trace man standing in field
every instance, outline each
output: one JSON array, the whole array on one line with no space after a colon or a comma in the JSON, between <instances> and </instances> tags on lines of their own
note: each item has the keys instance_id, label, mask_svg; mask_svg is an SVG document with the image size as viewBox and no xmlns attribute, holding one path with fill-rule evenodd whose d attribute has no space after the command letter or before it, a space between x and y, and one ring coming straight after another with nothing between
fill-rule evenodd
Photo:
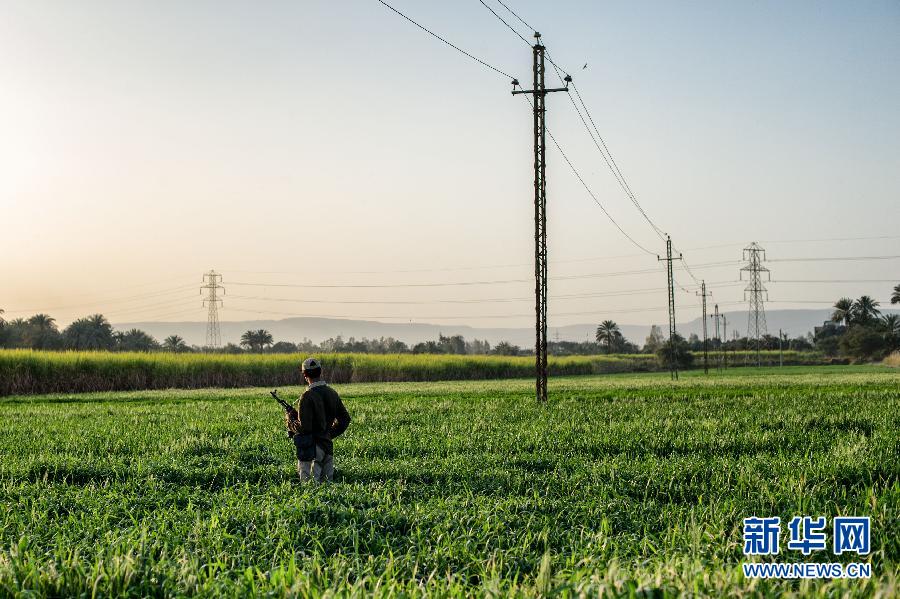
<instances>
[{"instance_id":1,"label":"man standing in field","mask_svg":"<svg viewBox=\"0 0 900 599\"><path fill-rule=\"evenodd\" d=\"M293 439L296 447L298 460L298 472L301 480L313 480L320 482L333 480L334 469L333 456L333 440L344 432L350 424L351 419L337 392L321 379L322 371L320 362L313 358L308 358L302 363L301 372L308 386L298 401L296 407L297 418L286 415L289 437Z\"/></svg>"}]
</instances>

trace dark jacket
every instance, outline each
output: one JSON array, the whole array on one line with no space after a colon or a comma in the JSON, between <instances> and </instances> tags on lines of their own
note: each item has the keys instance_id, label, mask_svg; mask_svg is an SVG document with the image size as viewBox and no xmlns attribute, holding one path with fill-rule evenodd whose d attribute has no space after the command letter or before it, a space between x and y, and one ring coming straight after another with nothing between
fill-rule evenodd
<instances>
[{"instance_id":1,"label":"dark jacket","mask_svg":"<svg viewBox=\"0 0 900 599\"><path fill-rule=\"evenodd\" d=\"M303 394L296 405L299 419L289 427L289 435L297 441L296 436L311 438L317 444L330 451L332 446L331 441L342 434L347 428L351 421L350 416L336 391L323 382L312 384Z\"/></svg>"}]
</instances>

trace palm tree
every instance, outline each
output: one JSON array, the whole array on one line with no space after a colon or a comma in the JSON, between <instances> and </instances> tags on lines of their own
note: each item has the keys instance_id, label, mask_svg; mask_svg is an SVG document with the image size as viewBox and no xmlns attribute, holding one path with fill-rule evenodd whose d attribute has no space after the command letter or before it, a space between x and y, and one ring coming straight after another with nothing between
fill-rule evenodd
<instances>
[{"instance_id":1,"label":"palm tree","mask_svg":"<svg viewBox=\"0 0 900 599\"><path fill-rule=\"evenodd\" d=\"M164 340L163 345L164 350L179 353L183 352L187 350L187 346L183 338L177 335L170 335Z\"/></svg>"},{"instance_id":2,"label":"palm tree","mask_svg":"<svg viewBox=\"0 0 900 599\"><path fill-rule=\"evenodd\" d=\"M887 333L891 335L900 336L900 315L896 314L886 314L888 315L883 315L880 321L880 325L884 328Z\"/></svg>"},{"instance_id":3,"label":"palm tree","mask_svg":"<svg viewBox=\"0 0 900 599\"><path fill-rule=\"evenodd\" d=\"M900 284L897 284L893 289L893 291L890 302L892 305L900 303ZM0 310L0 313L2 313L2 310Z\"/></svg>"},{"instance_id":4,"label":"palm tree","mask_svg":"<svg viewBox=\"0 0 900 599\"><path fill-rule=\"evenodd\" d=\"M117 349L124 351L129 351L148 352L159 348L157 341L149 334L139 329L134 328L125 332L117 332L115 336L117 343Z\"/></svg>"},{"instance_id":5,"label":"palm tree","mask_svg":"<svg viewBox=\"0 0 900 599\"><path fill-rule=\"evenodd\" d=\"M241 337L240 345L246 347L252 352L257 352L262 350L273 343L273 337L269 332L263 329L253 331L253 330L246 331Z\"/></svg>"},{"instance_id":6,"label":"palm tree","mask_svg":"<svg viewBox=\"0 0 900 599\"><path fill-rule=\"evenodd\" d=\"M273 337L268 331L263 329L256 330L257 341L261 350L273 344Z\"/></svg>"},{"instance_id":7,"label":"palm tree","mask_svg":"<svg viewBox=\"0 0 900 599\"><path fill-rule=\"evenodd\" d=\"M606 346L608 354L612 353L613 348L617 340L617 334L621 336L618 325L613 321L609 320L605 320L597 327L596 334L596 341Z\"/></svg>"},{"instance_id":8,"label":"palm tree","mask_svg":"<svg viewBox=\"0 0 900 599\"><path fill-rule=\"evenodd\" d=\"M74 321L65 329L64 334L68 346L73 349L86 350L109 350L113 348L115 342L112 327L103 315L97 314Z\"/></svg>"},{"instance_id":9,"label":"palm tree","mask_svg":"<svg viewBox=\"0 0 900 599\"><path fill-rule=\"evenodd\" d=\"M860 324L867 324L879 318L881 313L878 309L879 303L871 297L867 295L863 295L858 299L853 302L853 306L851 310L854 321Z\"/></svg>"},{"instance_id":10,"label":"palm tree","mask_svg":"<svg viewBox=\"0 0 900 599\"><path fill-rule=\"evenodd\" d=\"M22 318L16 318L4 323L2 328L3 346L9 348L23 348L28 347L26 343L25 338L28 327L27 321Z\"/></svg>"},{"instance_id":11,"label":"palm tree","mask_svg":"<svg viewBox=\"0 0 900 599\"><path fill-rule=\"evenodd\" d=\"M27 326L25 334L25 340L28 346L35 349L51 349L59 345L59 333L54 318L46 314L35 314L27 320Z\"/></svg>"},{"instance_id":12,"label":"palm tree","mask_svg":"<svg viewBox=\"0 0 900 599\"><path fill-rule=\"evenodd\" d=\"M849 298L840 298L834 305L834 311L831 317L831 320L836 323L842 323L846 326L849 326L853 316L853 306L854 302Z\"/></svg>"},{"instance_id":13,"label":"palm tree","mask_svg":"<svg viewBox=\"0 0 900 599\"><path fill-rule=\"evenodd\" d=\"M242 334L240 341L240 345L254 352L257 345L256 336L256 331L249 330Z\"/></svg>"},{"instance_id":14,"label":"palm tree","mask_svg":"<svg viewBox=\"0 0 900 599\"><path fill-rule=\"evenodd\" d=\"M55 330L56 328L55 319L47 314L36 314L28 319L28 323L39 330Z\"/></svg>"}]
</instances>

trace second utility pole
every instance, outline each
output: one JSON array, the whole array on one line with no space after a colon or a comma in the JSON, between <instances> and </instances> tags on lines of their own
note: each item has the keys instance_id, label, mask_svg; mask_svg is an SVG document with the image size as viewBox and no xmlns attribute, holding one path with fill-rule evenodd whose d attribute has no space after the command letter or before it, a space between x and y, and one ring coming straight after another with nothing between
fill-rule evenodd
<instances>
[{"instance_id":1,"label":"second utility pole","mask_svg":"<svg viewBox=\"0 0 900 599\"><path fill-rule=\"evenodd\" d=\"M716 364L717 362L717 370L721 370L722 366L722 340L720 334L720 316L717 302L714 306L714 315L710 317L713 318L715 329L715 338L717 342L717 346L718 354Z\"/></svg>"},{"instance_id":2,"label":"second utility pole","mask_svg":"<svg viewBox=\"0 0 900 599\"><path fill-rule=\"evenodd\" d=\"M704 366L704 373L708 375L708 346L707 315L707 302L706 298L711 294L707 294L705 280L703 280L701 284L702 308L702 320L703 342Z\"/></svg>"},{"instance_id":3,"label":"second utility pole","mask_svg":"<svg viewBox=\"0 0 900 599\"><path fill-rule=\"evenodd\" d=\"M535 308L536 324L535 328L536 396L538 402L547 402L548 361L547 356L547 312L548 308L547 287L548 272L547 251L545 149L546 130L545 119L545 97L548 92L568 91L567 87L546 90L544 82L544 60L545 48L541 43L540 34L535 32L534 36L536 40L533 50L533 90L515 89L519 84L517 80L513 80L513 94L532 94L534 98L533 106L534 130L534 210L535 232ZM567 75L565 79L567 85L571 78Z\"/></svg>"},{"instance_id":4,"label":"second utility pole","mask_svg":"<svg viewBox=\"0 0 900 599\"><path fill-rule=\"evenodd\" d=\"M666 237L666 247L667 255L665 259L658 257L658 261L667 261L667 279L668 303L669 325L669 343L670 373L673 380L678 380L677 354L676 350L677 340L677 336L675 316L674 279L672 265L673 260L681 260L681 254L676 257L672 257L672 247L670 235Z\"/></svg>"}]
</instances>

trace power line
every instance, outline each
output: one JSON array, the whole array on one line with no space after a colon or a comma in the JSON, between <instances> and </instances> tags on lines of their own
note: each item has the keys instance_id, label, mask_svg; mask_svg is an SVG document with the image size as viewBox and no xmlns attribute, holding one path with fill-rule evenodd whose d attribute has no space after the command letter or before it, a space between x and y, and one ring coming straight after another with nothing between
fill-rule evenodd
<instances>
[{"instance_id":1,"label":"power line","mask_svg":"<svg viewBox=\"0 0 900 599\"><path fill-rule=\"evenodd\" d=\"M182 310L155 315L148 317L143 317L137 321L140 322L158 322L157 319L166 318L174 316L178 316L188 314L197 314L198 310L194 308L186 310ZM126 324L132 324L130 323L123 323Z\"/></svg>"},{"instance_id":2,"label":"power line","mask_svg":"<svg viewBox=\"0 0 900 599\"><path fill-rule=\"evenodd\" d=\"M456 267L409 269L354 271L343 271L329 270L333 273L354 275L357 274L405 274L435 272L447 272L496 269L533 267L533 264L524 263L516 264L502 264ZM621 259L641 257L645 254L635 254L603 256L548 261L552 265ZM276 275L309 275L308 271L262 271L223 269L224 272L243 274Z\"/></svg>"},{"instance_id":3,"label":"power line","mask_svg":"<svg viewBox=\"0 0 900 599\"><path fill-rule=\"evenodd\" d=\"M616 162L606 143L600 133L576 85L573 80L572 86L593 128L593 130L605 150L606 154L602 151L594 138L594 135L589 128L588 132L598 150L604 158L608 166L632 203L655 232L661 239L665 240L665 234L653 221L641 206ZM587 127L577 106L575 107L583 124Z\"/></svg>"},{"instance_id":4,"label":"power line","mask_svg":"<svg viewBox=\"0 0 900 599\"><path fill-rule=\"evenodd\" d=\"M496 285L503 284L533 283L533 279L499 279L495 280L462 281L452 282L402 283L378 284L316 284L268 283L233 281L229 281L229 285L260 287L316 288L332 289L359 288L363 289L372 288L421 288L465 286ZM659 272L660 268L648 268L635 270L575 275L567 275L550 277L551 280L571 280L612 277L655 273ZM713 268L738 264L737 260L729 260L702 264L694 268Z\"/></svg>"},{"instance_id":5,"label":"power line","mask_svg":"<svg viewBox=\"0 0 900 599\"><path fill-rule=\"evenodd\" d=\"M850 279L840 280L836 279L830 280L789 280L775 279L770 282L778 284L785 283L864 283L891 283L895 282L895 279Z\"/></svg>"},{"instance_id":6,"label":"power line","mask_svg":"<svg viewBox=\"0 0 900 599\"><path fill-rule=\"evenodd\" d=\"M894 239L900 239L900 235L885 235L883 236L873 236L851 237L820 238L810 239L768 240L761 241L761 243L811 243L815 242L848 241L873 240Z\"/></svg>"},{"instance_id":7,"label":"power line","mask_svg":"<svg viewBox=\"0 0 900 599\"><path fill-rule=\"evenodd\" d=\"M567 70L560 67L555 63L547 52L547 59L551 64L561 82L566 83L566 79L559 71L563 71L571 82L572 87L584 111L584 116L570 93L569 96L572 104L582 123L613 175L628 198L662 241L666 241L665 234L650 218L641 206L610 151L605 141L601 135L576 85L569 76ZM487 4L483 0L479 0L483 6L487 9L510 30L525 43L530 46L528 40L523 36ZM536 30L504 3L499 0L498 1L505 9L529 29L536 32ZM585 114L593 127L593 132L585 119Z\"/></svg>"},{"instance_id":8,"label":"power line","mask_svg":"<svg viewBox=\"0 0 900 599\"><path fill-rule=\"evenodd\" d=\"M665 235L649 218L637 202L632 193L627 183L618 168L611 154L609 154L608 149L604 152L587 123L584 116L570 93L569 97L575 111L590 137L594 145L603 158L607 166L626 195L638 209L644 217L651 225L659 237L665 242ZM573 81L572 86L581 102L586 114L593 125L593 121ZM607 146L597 131L597 136L603 144L603 149ZM562 80L562 76L559 71L554 65L557 76ZM594 128L596 132L596 126Z\"/></svg>"},{"instance_id":9,"label":"power line","mask_svg":"<svg viewBox=\"0 0 900 599\"><path fill-rule=\"evenodd\" d=\"M833 305L835 301L834 299L828 300L792 300L766 300L770 303L793 304L824 304ZM884 300L877 302L881 305L886 305L889 310L889 300Z\"/></svg>"},{"instance_id":10,"label":"power line","mask_svg":"<svg viewBox=\"0 0 900 599\"><path fill-rule=\"evenodd\" d=\"M684 259L682 255L681 263L684 269L690 277L694 280L695 284L700 284L700 282L696 276L694 275L686 261ZM680 256L682 254L679 251Z\"/></svg>"},{"instance_id":11,"label":"power line","mask_svg":"<svg viewBox=\"0 0 900 599\"><path fill-rule=\"evenodd\" d=\"M333 300L281 297L259 296L231 295L232 299L278 302L299 303L330 304L371 305L423 305L446 304L474 304L507 303L530 301L532 297L505 297L462 299L410 300ZM622 297L657 293L665 290L661 288L644 288L640 289L589 293L552 295L549 299L558 300L567 300L601 298ZM736 286L743 284L739 282L729 283L728 286Z\"/></svg>"},{"instance_id":12,"label":"power line","mask_svg":"<svg viewBox=\"0 0 900 599\"><path fill-rule=\"evenodd\" d=\"M535 28L530 25L520 16L509 7L506 3L501 0L497 0L500 5L501 5L520 22L531 31L535 31Z\"/></svg>"},{"instance_id":13,"label":"power line","mask_svg":"<svg viewBox=\"0 0 900 599\"><path fill-rule=\"evenodd\" d=\"M487 9L499 20L527 45L531 48L532 44L505 20L492 8L482 0L479 0L482 5Z\"/></svg>"},{"instance_id":14,"label":"power line","mask_svg":"<svg viewBox=\"0 0 900 599\"><path fill-rule=\"evenodd\" d=\"M457 46L409 17L383 0L377 0L383 5L406 20L435 38L464 55L486 67L504 76L509 79L516 79L514 77Z\"/></svg>"},{"instance_id":15,"label":"power line","mask_svg":"<svg viewBox=\"0 0 900 599\"><path fill-rule=\"evenodd\" d=\"M379 315L344 315L322 314L308 314L263 310L252 310L233 306L230 311L261 314L271 314L279 316L313 318L373 319L400 320L411 320L409 316ZM528 318L533 317L533 313L517 314L466 315L438 315L420 316L414 317L418 319L444 320L510 318ZM666 307L652 307L650 308L640 308L624 310L601 310L582 312L569 312L552 314L553 317L574 316L585 316L603 314L625 314L664 311ZM678 307L689 307L686 305Z\"/></svg>"},{"instance_id":16,"label":"power line","mask_svg":"<svg viewBox=\"0 0 900 599\"><path fill-rule=\"evenodd\" d=\"M259 287L314 288L391 288L494 285L500 284L531 283L531 279L507 279L496 280L410 284L405 283L395 284L349 285L318 285L278 283L232 282L232 285ZM8 310L6 314L27 313L31 314L84 307L92 308L110 303L152 299L197 288L193 286L184 286L147 294L81 304L27 309ZM658 273L660 268L648 268L618 271L555 276L550 279L560 281L616 277ZM154 309L182 304L191 299L186 297L125 307L104 313L108 315L134 314ZM603 297L641 292L652 292L651 288L618 292L602 292L587 294L563 294L552 297L564 299L571 297ZM715 268L735 265L738 261L722 261L700 264L696 268ZM740 284L733 281L717 281L708 286L716 285L730 286ZM447 300L447 303L456 303L456 300ZM474 298L473 303L481 301ZM492 298L484 301L494 301ZM462 303L468 300L459 300Z\"/></svg>"},{"instance_id":17,"label":"power line","mask_svg":"<svg viewBox=\"0 0 900 599\"><path fill-rule=\"evenodd\" d=\"M189 302L193 302L194 298L179 298L158 303L143 306L136 308L129 308L104 312L107 315L115 315L141 313L158 309L161 307L166 308L177 306L184 306Z\"/></svg>"},{"instance_id":18,"label":"power line","mask_svg":"<svg viewBox=\"0 0 900 599\"><path fill-rule=\"evenodd\" d=\"M645 253L652 256L657 255L639 243L626 232L610 214L585 181L561 147L548 127L545 131L563 158L582 185L594 201L601 209L611 223L634 245L640 249ZM533 107L531 101L526 97L528 104Z\"/></svg>"},{"instance_id":19,"label":"power line","mask_svg":"<svg viewBox=\"0 0 900 599\"><path fill-rule=\"evenodd\" d=\"M849 237L820 238L806 239L761 240L760 243L791 244L797 244L823 242L867 241L872 240L900 239L900 235L890 235L886 236L871 236ZM738 242L727 243L704 246L684 248L693 251L743 246L745 244Z\"/></svg>"},{"instance_id":20,"label":"power line","mask_svg":"<svg viewBox=\"0 0 900 599\"><path fill-rule=\"evenodd\" d=\"M597 205L598 205L607 217L626 238L637 247L646 253L655 256L656 254L648 250L631 237L612 217L590 188L561 147L549 128L546 128L546 132L570 168ZM521 34L512 27L489 6L483 0L479 0L484 7L488 10L517 36L524 41L527 45L532 46ZM546 57L553 67L557 75L564 84L568 85L567 79L560 75L558 66L549 56L549 52L547 52ZM575 109L582 121L592 139L594 139L593 135L587 125L570 94L569 95ZM659 231L646 215L633 197L632 200L648 221L654 228L654 230ZM501 2L506 9L523 23L526 23L507 6ZM535 109L530 99L525 96L525 98L531 108ZM604 154L595 140L594 142L602 156ZM611 170L613 168L607 160L607 164ZM627 183L625 183L623 189L627 189ZM619 185L623 185L622 180ZM628 189L625 194L629 194ZM570 81L572 80L567 76Z\"/></svg>"},{"instance_id":21,"label":"power line","mask_svg":"<svg viewBox=\"0 0 900 599\"><path fill-rule=\"evenodd\" d=\"M6 310L6 314L23 313L29 313L33 314L56 310L65 310L81 308L87 308L105 304L129 302L139 300L153 298L185 291L194 287L192 286L182 286L148 294L140 294L132 296L75 304L63 306L46 307L39 309L22 309Z\"/></svg>"},{"instance_id":22,"label":"power line","mask_svg":"<svg viewBox=\"0 0 900 599\"><path fill-rule=\"evenodd\" d=\"M482 1L484 0L479 0L488 10L518 37L526 42L529 46L531 45L526 38L523 37L519 31L514 28L504 19L489 6ZM501 5L532 32L536 35L538 33L536 29L525 22L518 14L512 11L504 2L497 0ZM556 68L561 68L551 59L549 52L545 52L545 56L547 61Z\"/></svg>"},{"instance_id":23,"label":"power line","mask_svg":"<svg viewBox=\"0 0 900 599\"><path fill-rule=\"evenodd\" d=\"M883 255L879 256L861 256L839 257L818 257L796 258L784 258L768 260L770 262L805 262L828 261L871 261L896 259L900 258L900 255Z\"/></svg>"},{"instance_id":24,"label":"power line","mask_svg":"<svg viewBox=\"0 0 900 599\"><path fill-rule=\"evenodd\" d=\"M436 268L373 270L365 270L341 271L331 270L332 273L352 275L363 274L408 274L438 272L459 272L466 271L532 267L534 265L527 263L508 263L471 266ZM599 256L550 261L551 265L635 258L644 256L646 252L640 253L605 256ZM223 269L223 272L241 274L268 275L308 275L308 271L263 271L239 269ZM685 248L685 251L694 251L742 246L742 243L731 243ZM685 263L685 270L699 286L697 276L692 274L691 267ZM890 282L890 280L873 280L864 282ZM800 243L808 240L795 240ZM776 258L768 261L777 261ZM9 313L15 312L10 309Z\"/></svg>"},{"instance_id":25,"label":"power line","mask_svg":"<svg viewBox=\"0 0 900 599\"><path fill-rule=\"evenodd\" d=\"M112 291L122 291L156 286L171 283L177 281L181 282L190 279L194 279L194 275L179 275L181 276L169 277L165 279L129 285L118 286L109 288L104 288L92 289L88 292L72 293L66 295L79 296L89 296L98 293L104 293Z\"/></svg>"}]
</instances>

